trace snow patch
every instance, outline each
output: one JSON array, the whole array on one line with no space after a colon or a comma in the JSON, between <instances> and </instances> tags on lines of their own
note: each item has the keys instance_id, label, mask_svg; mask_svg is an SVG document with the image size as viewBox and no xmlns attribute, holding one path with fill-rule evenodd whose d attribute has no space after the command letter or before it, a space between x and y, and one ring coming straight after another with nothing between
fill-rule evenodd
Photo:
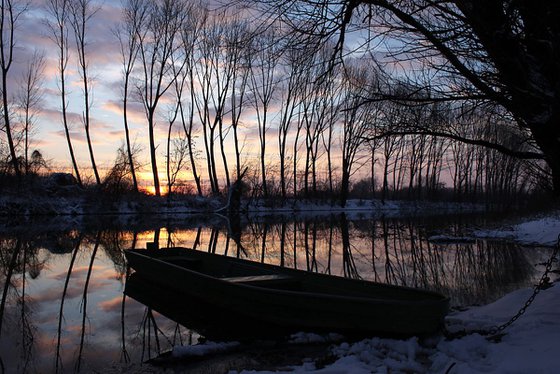
<instances>
[{"instance_id":1,"label":"snow patch","mask_svg":"<svg viewBox=\"0 0 560 374\"><path fill-rule=\"evenodd\" d=\"M555 246L557 242L560 234L560 217L557 212L555 215L524 222L507 228L495 230L478 230L474 232L474 236L481 238L511 239L527 245Z\"/></svg>"},{"instance_id":2,"label":"snow patch","mask_svg":"<svg viewBox=\"0 0 560 374\"><path fill-rule=\"evenodd\" d=\"M343 340L344 336L336 333L332 333L319 335L320 334L300 332L291 335L289 339L289 343L300 344L319 343L338 342Z\"/></svg>"},{"instance_id":3,"label":"snow patch","mask_svg":"<svg viewBox=\"0 0 560 374\"><path fill-rule=\"evenodd\" d=\"M373 338L353 343L344 342L333 347L332 354L337 358L333 363L323 368L317 368L313 362L307 362L288 371L278 371L274 373L300 373L309 372L333 374L337 373L403 373L430 373L471 374L481 373L504 374L521 374L532 373L555 374L560 372L560 356L557 351L560 337L560 284L556 283L553 287L543 290L520 318L515 323L505 330L505 334L499 342L493 342L478 334L471 334L459 339L447 340L440 336L421 340L415 337L405 340ZM521 289L513 292L491 304L456 313L448 318L448 322L467 328L487 328L507 321L521 307L532 293L532 289ZM255 373L255 371L242 371L242 373ZM266 370L258 373L272 373Z\"/></svg>"}]
</instances>

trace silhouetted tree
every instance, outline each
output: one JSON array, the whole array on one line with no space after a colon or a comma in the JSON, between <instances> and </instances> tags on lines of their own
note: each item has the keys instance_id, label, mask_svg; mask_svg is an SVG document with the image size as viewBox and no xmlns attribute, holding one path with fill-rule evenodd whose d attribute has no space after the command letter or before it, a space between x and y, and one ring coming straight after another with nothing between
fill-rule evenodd
<instances>
[{"instance_id":1,"label":"silhouetted tree","mask_svg":"<svg viewBox=\"0 0 560 374\"><path fill-rule=\"evenodd\" d=\"M89 66L88 55L86 49L88 45L87 35L87 28L93 17L99 8L94 5L92 0L70 0L70 22L74 32L80 77L82 81L82 85L84 104L82 115L82 120L84 127L91 164L97 186L101 184L101 180L96 165L91 137L90 128L91 123L90 118L90 111L93 104L92 97L92 81L89 75Z\"/></svg>"},{"instance_id":2,"label":"silhouetted tree","mask_svg":"<svg viewBox=\"0 0 560 374\"><path fill-rule=\"evenodd\" d=\"M44 55L36 51L29 62L21 78L19 90L17 97L17 104L20 110L20 121L23 127L23 152L25 173L29 174L31 170L31 161L29 153L30 149L31 137L36 123L36 119L43 96L43 90L45 62Z\"/></svg>"},{"instance_id":3,"label":"silhouetted tree","mask_svg":"<svg viewBox=\"0 0 560 374\"><path fill-rule=\"evenodd\" d=\"M20 178L21 172L16 151L11 120L11 112L10 91L8 81L8 75L14 61L14 50L16 42L16 30L19 19L27 9L27 4L21 1L13 0L2 0L0 11L0 66L1 78L2 112L4 127L6 133L11 161L15 174Z\"/></svg>"},{"instance_id":4,"label":"silhouetted tree","mask_svg":"<svg viewBox=\"0 0 560 374\"><path fill-rule=\"evenodd\" d=\"M144 106L148 127L151 166L156 197L161 195L157 162L155 132L156 118L156 112L162 98L173 84L176 78L172 63L172 56L180 46L180 32L187 14L185 4L178 0L160 0L149 3L148 14L144 23L139 26L137 33L139 46L138 56L141 70L137 82L137 90Z\"/></svg>"},{"instance_id":5,"label":"silhouetted tree","mask_svg":"<svg viewBox=\"0 0 560 374\"><path fill-rule=\"evenodd\" d=\"M51 37L55 44L58 52L57 60L58 82L61 98L61 102L62 120L66 139L74 172L78 183L81 187L82 182L77 162L74 153L72 142L70 135L70 125L67 114L68 103L66 85L66 72L69 54L68 49L68 28L70 11L69 8L69 0L47 0L47 10L49 17L47 23L51 33Z\"/></svg>"},{"instance_id":6,"label":"silhouetted tree","mask_svg":"<svg viewBox=\"0 0 560 374\"><path fill-rule=\"evenodd\" d=\"M414 89L410 95L396 97L390 92L384 91L363 100L397 100L401 102L424 103L441 101L468 102L501 106L527 136L523 143L531 147L519 149L520 144L508 145L483 139L465 139L444 131L437 132L437 136L452 135L453 139L483 145L517 158L543 160L548 165L555 194L560 195L560 78L560 61L557 57L560 46L560 30L557 25L560 14L560 7L556 2L548 1L465 0L445 1L424 0L420 1L354 0L318 2L311 0L286 0L272 3L260 2L269 10L279 11L281 17L304 33L319 33L325 42L334 36L339 40L332 54L342 52L348 28L361 27L370 38L365 42L380 43L383 37L392 48L387 55L399 61L411 61L413 69L408 70L396 69L396 74L423 72L409 78L419 87L430 95L418 98Z\"/></svg>"},{"instance_id":7,"label":"silhouetted tree","mask_svg":"<svg viewBox=\"0 0 560 374\"><path fill-rule=\"evenodd\" d=\"M138 184L136 174L135 165L133 161L132 148L128 120L128 106L131 76L139 53L139 29L144 22L147 16L148 4L145 0L123 0L123 19L120 26L114 31L119 41L119 47L121 56L123 80L124 85L122 94L123 112L123 117L125 133L126 147L128 158L128 163L132 179L134 192L138 192Z\"/></svg>"}]
</instances>

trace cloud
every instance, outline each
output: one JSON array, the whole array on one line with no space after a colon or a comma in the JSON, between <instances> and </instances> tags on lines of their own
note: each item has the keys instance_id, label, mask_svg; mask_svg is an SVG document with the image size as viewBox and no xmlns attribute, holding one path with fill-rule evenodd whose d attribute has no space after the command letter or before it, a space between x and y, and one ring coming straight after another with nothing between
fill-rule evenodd
<instances>
[{"instance_id":1,"label":"cloud","mask_svg":"<svg viewBox=\"0 0 560 374\"><path fill-rule=\"evenodd\" d=\"M89 269L89 266L82 266L78 267L75 267L72 269L71 278L78 278L85 277ZM57 280L62 281L60 280L65 280L67 276L67 271L52 275L51 278ZM95 265L92 267L92 271L97 271L104 268Z\"/></svg>"},{"instance_id":2,"label":"cloud","mask_svg":"<svg viewBox=\"0 0 560 374\"><path fill-rule=\"evenodd\" d=\"M122 296L117 296L112 299L106 300L105 300L101 302L97 303L97 307L104 312L115 312L120 311L120 310L122 306Z\"/></svg>"},{"instance_id":3,"label":"cloud","mask_svg":"<svg viewBox=\"0 0 560 374\"><path fill-rule=\"evenodd\" d=\"M129 102L127 105L127 117L129 121L129 126L132 122L132 124L143 124L146 120L146 118L142 104L135 102ZM109 112L118 115L121 119L123 116L123 106L121 101L115 100L105 100L101 106L102 109Z\"/></svg>"}]
</instances>

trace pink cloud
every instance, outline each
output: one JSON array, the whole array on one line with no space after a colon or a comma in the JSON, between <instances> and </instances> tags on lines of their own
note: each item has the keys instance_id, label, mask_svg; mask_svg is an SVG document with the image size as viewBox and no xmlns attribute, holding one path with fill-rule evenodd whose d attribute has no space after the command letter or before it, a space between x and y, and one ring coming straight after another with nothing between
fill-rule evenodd
<instances>
[{"instance_id":1,"label":"pink cloud","mask_svg":"<svg viewBox=\"0 0 560 374\"><path fill-rule=\"evenodd\" d=\"M97 303L98 308L104 312L112 312L119 311L122 305L122 296L117 296L112 299L107 300Z\"/></svg>"},{"instance_id":2,"label":"pink cloud","mask_svg":"<svg viewBox=\"0 0 560 374\"><path fill-rule=\"evenodd\" d=\"M140 124L145 122L146 120L142 104L135 102L129 102L127 105L127 116L129 121ZM106 100L101 106L102 109L117 115L122 119L123 113L122 101L113 100Z\"/></svg>"}]
</instances>

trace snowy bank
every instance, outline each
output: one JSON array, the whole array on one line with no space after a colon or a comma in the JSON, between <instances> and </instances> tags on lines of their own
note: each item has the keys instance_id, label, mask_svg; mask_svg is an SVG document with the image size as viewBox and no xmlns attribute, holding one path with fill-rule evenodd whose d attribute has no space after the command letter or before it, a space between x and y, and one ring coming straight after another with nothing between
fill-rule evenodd
<instances>
[{"instance_id":1,"label":"snowy bank","mask_svg":"<svg viewBox=\"0 0 560 374\"><path fill-rule=\"evenodd\" d=\"M493 230L478 230L473 233L476 237L483 238L510 239L526 245L533 245L552 246L556 245L560 232L560 213L557 212L551 215L517 224L510 227Z\"/></svg>"},{"instance_id":2,"label":"snowy bank","mask_svg":"<svg viewBox=\"0 0 560 374\"><path fill-rule=\"evenodd\" d=\"M517 373L522 374L531 373L554 374L560 372L560 355L558 355L558 343L560 339L560 283L551 288L541 291L526 313L505 331L506 335L497 342L490 341L478 334L468 335L460 339L446 340L442 337L421 340L415 337L407 340L372 338L353 343L343 343L330 348L335 358L334 362L324 367L318 367L311 361L282 372L301 373L305 372L328 373L431 373L470 374L481 373L510 374ZM532 289L522 289L514 292L491 304L457 313L448 317L448 322L456 328L460 326L469 329L486 328L506 322L525 302L532 293ZM244 370L240 373L273 373L269 371L252 371Z\"/></svg>"}]
</instances>

